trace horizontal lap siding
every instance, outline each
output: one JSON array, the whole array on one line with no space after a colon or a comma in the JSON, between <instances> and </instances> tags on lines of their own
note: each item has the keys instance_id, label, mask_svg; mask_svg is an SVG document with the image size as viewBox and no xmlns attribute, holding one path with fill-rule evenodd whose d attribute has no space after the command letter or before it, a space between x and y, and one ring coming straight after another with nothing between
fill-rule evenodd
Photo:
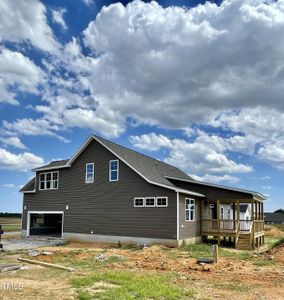
<instances>
[{"instance_id":1,"label":"horizontal lap siding","mask_svg":"<svg viewBox=\"0 0 284 300\"><path fill-rule=\"evenodd\" d=\"M205 195L206 199L211 200L209 199L213 200L220 199L218 200L227 199L252 199L252 195L247 193L243 193L241 192L224 189L217 187L208 186L204 185L187 182L184 182L175 180L171 180L176 186L199 193Z\"/></svg>"},{"instance_id":2,"label":"horizontal lap siding","mask_svg":"<svg viewBox=\"0 0 284 300\"><path fill-rule=\"evenodd\" d=\"M196 204L195 213L195 221L185 221L185 198L191 198L193 197L182 195L184 194L180 194L179 199L179 217L180 239L184 239L196 237L199 237L201 233L200 228L201 225L200 220L200 201L199 199L195 199L195 206Z\"/></svg>"},{"instance_id":3,"label":"horizontal lap siding","mask_svg":"<svg viewBox=\"0 0 284 300\"><path fill-rule=\"evenodd\" d=\"M89 233L93 230L95 234L104 235L109 235L142 237L172 239L176 239L176 192L157 186L148 183L120 160L119 182L109 182L109 160L117 158L97 142L93 141L73 164L71 168L65 169L59 169L59 190L39 191L37 186L37 194L24 194L24 204L26 208L23 215L23 228L26 229L26 212L33 210L35 211L52 210L64 211L64 232L83 233ZM134 207L133 202L134 197L141 197L144 196L168 196L168 207L142 208L138 207ZM85 165L92 162L95 164L95 182L90 184L85 184ZM69 210L65 210L66 205L69 205ZM39 181L37 173L37 184Z\"/></svg>"}]
</instances>

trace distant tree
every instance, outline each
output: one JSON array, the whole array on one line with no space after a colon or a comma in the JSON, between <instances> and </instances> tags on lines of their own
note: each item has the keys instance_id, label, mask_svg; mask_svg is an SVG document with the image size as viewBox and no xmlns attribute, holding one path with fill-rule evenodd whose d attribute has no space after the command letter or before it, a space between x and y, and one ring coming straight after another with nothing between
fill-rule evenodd
<instances>
[{"instance_id":1,"label":"distant tree","mask_svg":"<svg viewBox=\"0 0 284 300\"><path fill-rule=\"evenodd\" d=\"M284 214L284 209L279 209L275 211L273 212L275 213L280 213Z\"/></svg>"},{"instance_id":2,"label":"distant tree","mask_svg":"<svg viewBox=\"0 0 284 300\"><path fill-rule=\"evenodd\" d=\"M0 217L15 218L21 218L22 214L21 216L21 213L8 213L0 212Z\"/></svg>"}]
</instances>

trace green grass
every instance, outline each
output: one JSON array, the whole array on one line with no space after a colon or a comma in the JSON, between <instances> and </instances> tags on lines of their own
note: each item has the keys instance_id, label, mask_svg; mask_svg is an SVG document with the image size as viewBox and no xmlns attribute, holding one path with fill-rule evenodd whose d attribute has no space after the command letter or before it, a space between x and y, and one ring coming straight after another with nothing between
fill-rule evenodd
<instances>
[{"instance_id":1,"label":"green grass","mask_svg":"<svg viewBox=\"0 0 284 300\"><path fill-rule=\"evenodd\" d=\"M244 292L248 292L251 288L250 286L243 284L245 283L235 282L227 282L219 283L221 282L216 282L215 284L214 282L214 287L219 288L223 290L229 290L233 292L239 292L243 293Z\"/></svg>"},{"instance_id":2,"label":"green grass","mask_svg":"<svg viewBox=\"0 0 284 300\"><path fill-rule=\"evenodd\" d=\"M14 218L0 217L0 225L10 224L17 225L19 224L20 226L21 222L21 218Z\"/></svg>"},{"instance_id":3,"label":"green grass","mask_svg":"<svg viewBox=\"0 0 284 300\"><path fill-rule=\"evenodd\" d=\"M121 271L101 271L101 272L88 276L77 278L71 280L72 284L77 290L78 299L83 300L96 299L111 300L115 299L118 300L130 300L134 299L141 300L145 299L160 300L164 299L169 300L188 299L192 299L194 295L193 291L189 289L186 290L174 285L172 282L172 277L168 275L153 275L155 274L139 275L131 272ZM98 282L102 282L116 285L116 287L100 289L97 293L91 286Z\"/></svg>"},{"instance_id":4,"label":"green grass","mask_svg":"<svg viewBox=\"0 0 284 300\"><path fill-rule=\"evenodd\" d=\"M279 239L278 241L274 242L274 245L273 243L272 248L278 247L279 246L283 244L284 244L284 238Z\"/></svg>"},{"instance_id":5,"label":"green grass","mask_svg":"<svg viewBox=\"0 0 284 300\"><path fill-rule=\"evenodd\" d=\"M179 248L181 249L189 252L189 256L193 258L212 258L212 250L211 245L203 243L196 243L198 244L183 245Z\"/></svg>"},{"instance_id":6,"label":"green grass","mask_svg":"<svg viewBox=\"0 0 284 300\"><path fill-rule=\"evenodd\" d=\"M19 231L21 230L21 218L16 218L0 217L0 225L2 225L2 229L4 232L8 232Z\"/></svg>"},{"instance_id":7,"label":"green grass","mask_svg":"<svg viewBox=\"0 0 284 300\"><path fill-rule=\"evenodd\" d=\"M2 230L5 232L3 233L8 232L21 231L21 225L2 225Z\"/></svg>"}]
</instances>

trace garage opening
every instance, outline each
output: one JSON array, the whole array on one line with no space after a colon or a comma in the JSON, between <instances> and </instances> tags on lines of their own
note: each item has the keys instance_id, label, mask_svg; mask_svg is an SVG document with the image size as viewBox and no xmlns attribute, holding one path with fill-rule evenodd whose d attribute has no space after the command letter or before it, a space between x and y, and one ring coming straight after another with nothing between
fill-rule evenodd
<instances>
[{"instance_id":1,"label":"garage opening","mask_svg":"<svg viewBox=\"0 0 284 300\"><path fill-rule=\"evenodd\" d=\"M32 236L41 236L58 237L62 237L62 236L63 214L59 213L30 213L30 222L29 235Z\"/></svg>"}]
</instances>

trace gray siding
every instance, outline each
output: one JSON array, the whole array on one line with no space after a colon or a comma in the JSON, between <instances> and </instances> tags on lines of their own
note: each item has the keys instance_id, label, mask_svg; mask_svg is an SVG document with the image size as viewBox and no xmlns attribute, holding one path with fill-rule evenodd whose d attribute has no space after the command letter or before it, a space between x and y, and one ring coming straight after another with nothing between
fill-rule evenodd
<instances>
[{"instance_id":1,"label":"gray siding","mask_svg":"<svg viewBox=\"0 0 284 300\"><path fill-rule=\"evenodd\" d=\"M184 239L196 237L199 237L201 233L200 226L201 226L200 219L200 206L201 208L200 202L201 200L195 198L195 203L196 207L195 214L195 221L185 221L185 198L193 198L193 197L182 194L180 194L179 199L179 225L180 239Z\"/></svg>"},{"instance_id":2,"label":"gray siding","mask_svg":"<svg viewBox=\"0 0 284 300\"><path fill-rule=\"evenodd\" d=\"M143 237L169 239L176 239L176 192L157 186L148 183L120 160L120 168L119 181L115 182L109 182L109 160L117 158L97 142L93 141L77 159L73 164L71 168L59 169L59 190L38 191L39 177L37 173L37 192L34 194L24 194L24 205L27 209L23 211L23 229L25 230L27 226L27 211L64 211L64 232L81 233L89 233L93 230L95 234L104 235ZM157 207L151 208L147 207L139 208L133 206L133 198L144 196L168 196L168 207ZM85 184L85 164L93 161L95 165L95 182L91 184ZM65 210L67 204L70 210Z\"/></svg>"},{"instance_id":3,"label":"gray siding","mask_svg":"<svg viewBox=\"0 0 284 300\"><path fill-rule=\"evenodd\" d=\"M186 182L175 180L169 180L172 182L178 187L189 190L199 193L204 194L208 201L209 199L214 200L218 199L220 200L224 199L229 200L240 199L238 200L245 199L252 199L252 195L251 194L235 191L225 189L217 187L213 187L195 183Z\"/></svg>"}]
</instances>

